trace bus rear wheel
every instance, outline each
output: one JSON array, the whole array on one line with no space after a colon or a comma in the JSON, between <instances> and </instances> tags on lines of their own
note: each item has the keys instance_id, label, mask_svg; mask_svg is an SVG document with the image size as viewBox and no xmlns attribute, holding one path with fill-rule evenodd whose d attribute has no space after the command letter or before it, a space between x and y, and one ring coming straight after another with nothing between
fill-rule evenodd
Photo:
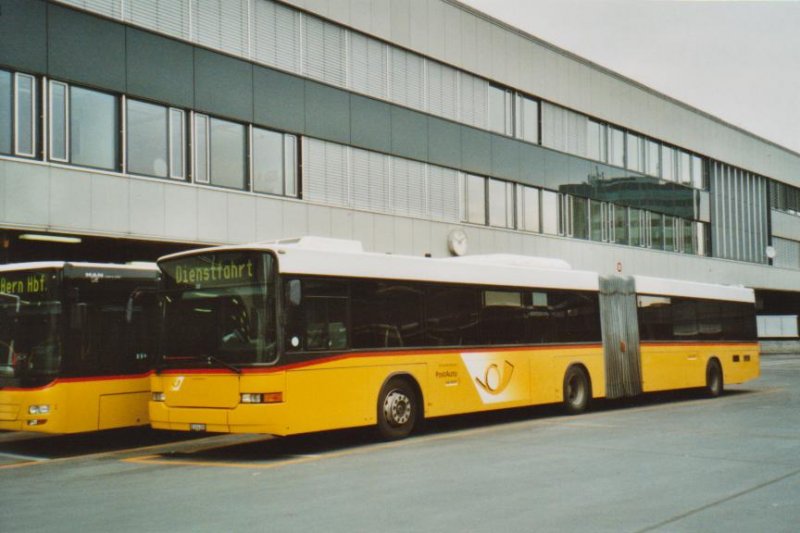
<instances>
[{"instance_id":1,"label":"bus rear wheel","mask_svg":"<svg viewBox=\"0 0 800 533\"><path fill-rule=\"evenodd\" d=\"M417 395L413 387L406 379L398 378L392 378L383 386L379 395L377 409L378 429L380 436L386 440L395 440L407 437L412 431L417 423L419 407Z\"/></svg>"},{"instance_id":2,"label":"bus rear wheel","mask_svg":"<svg viewBox=\"0 0 800 533\"><path fill-rule=\"evenodd\" d=\"M572 366L567 371L564 378L563 389L563 396L564 408L568 414L578 414L583 412L588 408L591 398L591 388L589 378L585 371L580 366Z\"/></svg>"},{"instance_id":3,"label":"bus rear wheel","mask_svg":"<svg viewBox=\"0 0 800 533\"><path fill-rule=\"evenodd\" d=\"M709 360L706 372L706 381L705 392L707 397L714 398L720 396L724 388L724 383L722 370L719 362L716 358Z\"/></svg>"}]
</instances>

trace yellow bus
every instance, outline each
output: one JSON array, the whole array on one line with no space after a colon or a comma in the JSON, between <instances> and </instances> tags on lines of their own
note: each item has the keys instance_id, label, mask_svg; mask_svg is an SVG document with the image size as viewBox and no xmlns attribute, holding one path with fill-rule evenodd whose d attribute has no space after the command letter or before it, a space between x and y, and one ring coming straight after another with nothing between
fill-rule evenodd
<instances>
[{"instance_id":1,"label":"yellow bus","mask_svg":"<svg viewBox=\"0 0 800 533\"><path fill-rule=\"evenodd\" d=\"M65 262L39 262L0 266L0 430L32 431L51 433L72 433L148 424L147 405L149 397L149 372L157 339L154 333L157 322L155 291L158 283L158 270L155 264L129 265Z\"/></svg>"},{"instance_id":2,"label":"yellow bus","mask_svg":"<svg viewBox=\"0 0 800 533\"><path fill-rule=\"evenodd\" d=\"M569 412L582 412L593 398L617 398L652 391L704 386L712 397L722 393L724 383L740 383L760 375L753 292L749 289L639 277L608 276L573 270L560 260L499 255L440 258L410 257L363 252L359 242L307 237L273 243L214 248L176 254L160 259L163 350L151 379L150 417L153 428L193 431L266 433L284 435L375 424L385 439L405 437L426 418L497 409L563 402Z\"/></svg>"}]
</instances>

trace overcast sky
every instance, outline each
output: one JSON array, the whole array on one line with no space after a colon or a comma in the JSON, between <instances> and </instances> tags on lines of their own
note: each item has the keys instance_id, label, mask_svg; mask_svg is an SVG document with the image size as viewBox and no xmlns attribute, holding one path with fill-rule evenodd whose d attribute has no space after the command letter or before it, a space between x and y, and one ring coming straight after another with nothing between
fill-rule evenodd
<instances>
[{"instance_id":1,"label":"overcast sky","mask_svg":"<svg viewBox=\"0 0 800 533\"><path fill-rule=\"evenodd\" d=\"M460 0L463 2L545 40L792 150L800 153L800 1L689 1L667 0Z\"/></svg>"}]
</instances>

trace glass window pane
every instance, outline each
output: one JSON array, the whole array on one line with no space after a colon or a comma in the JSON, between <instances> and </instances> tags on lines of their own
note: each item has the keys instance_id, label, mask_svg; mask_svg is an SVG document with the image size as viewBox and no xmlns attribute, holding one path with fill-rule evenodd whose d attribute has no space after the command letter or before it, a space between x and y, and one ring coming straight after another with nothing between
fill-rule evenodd
<instances>
[{"instance_id":1,"label":"glass window pane","mask_svg":"<svg viewBox=\"0 0 800 533\"><path fill-rule=\"evenodd\" d=\"M522 218L521 223L521 228L529 231L538 232L540 227L539 220L539 190L531 187L522 187L522 192L521 199L523 207L521 213Z\"/></svg>"},{"instance_id":2,"label":"glass window pane","mask_svg":"<svg viewBox=\"0 0 800 533\"><path fill-rule=\"evenodd\" d=\"M197 183L208 183L208 117L204 115L195 115L194 120L195 125L194 138L194 166L193 170L194 180Z\"/></svg>"},{"instance_id":3,"label":"glass window pane","mask_svg":"<svg viewBox=\"0 0 800 533\"><path fill-rule=\"evenodd\" d=\"M620 206L615 206L614 213L614 242L621 244L628 244L628 208Z\"/></svg>"},{"instance_id":4,"label":"glass window pane","mask_svg":"<svg viewBox=\"0 0 800 533\"><path fill-rule=\"evenodd\" d=\"M572 223L573 237L585 239L589 237L588 200L584 198L573 197L573 216Z\"/></svg>"},{"instance_id":5,"label":"glass window pane","mask_svg":"<svg viewBox=\"0 0 800 533\"><path fill-rule=\"evenodd\" d=\"M285 195L297 197L297 140L295 136L286 134L284 137L284 165L285 187Z\"/></svg>"},{"instance_id":6,"label":"glass window pane","mask_svg":"<svg viewBox=\"0 0 800 533\"><path fill-rule=\"evenodd\" d=\"M182 110L174 109L170 109L170 176L174 178L185 178L185 125L185 114Z\"/></svg>"},{"instance_id":7,"label":"glass window pane","mask_svg":"<svg viewBox=\"0 0 800 533\"><path fill-rule=\"evenodd\" d=\"M626 138L627 142L627 168L636 171L642 171L643 169L641 154L641 138L633 134L628 133Z\"/></svg>"},{"instance_id":8,"label":"glass window pane","mask_svg":"<svg viewBox=\"0 0 800 533\"><path fill-rule=\"evenodd\" d=\"M607 158L606 155L606 125L590 120L587 122L588 126L587 137L588 157L592 159L605 162Z\"/></svg>"},{"instance_id":9,"label":"glass window pane","mask_svg":"<svg viewBox=\"0 0 800 533\"><path fill-rule=\"evenodd\" d=\"M624 133L622 130L611 127L609 129L610 136L609 155L609 163L616 166L623 167L625 159Z\"/></svg>"},{"instance_id":10,"label":"glass window pane","mask_svg":"<svg viewBox=\"0 0 800 533\"><path fill-rule=\"evenodd\" d=\"M657 142L650 140L646 140L646 154L647 158L646 173L653 176L660 176L660 146Z\"/></svg>"},{"instance_id":11,"label":"glass window pane","mask_svg":"<svg viewBox=\"0 0 800 533\"><path fill-rule=\"evenodd\" d=\"M284 194L284 163L283 159L284 155L283 134L258 128L253 128L253 186L255 191L280 195Z\"/></svg>"},{"instance_id":12,"label":"glass window pane","mask_svg":"<svg viewBox=\"0 0 800 533\"><path fill-rule=\"evenodd\" d=\"M675 151L673 148L666 146L662 146L662 177L666 180L671 181L675 181Z\"/></svg>"},{"instance_id":13,"label":"glass window pane","mask_svg":"<svg viewBox=\"0 0 800 533\"><path fill-rule=\"evenodd\" d=\"M489 222L491 226L506 227L510 227L509 218L513 221L513 217L508 217L511 212L511 204L509 201L508 186L511 185L504 181L489 179Z\"/></svg>"},{"instance_id":14,"label":"glass window pane","mask_svg":"<svg viewBox=\"0 0 800 533\"><path fill-rule=\"evenodd\" d=\"M508 116L510 112L510 99L505 89L491 85L490 84L488 93L489 95L489 129L504 134L508 132Z\"/></svg>"},{"instance_id":15,"label":"glass window pane","mask_svg":"<svg viewBox=\"0 0 800 533\"><path fill-rule=\"evenodd\" d=\"M690 155L686 152L680 151L680 182L683 183L688 184L692 183L691 168L691 160Z\"/></svg>"},{"instance_id":16,"label":"glass window pane","mask_svg":"<svg viewBox=\"0 0 800 533\"><path fill-rule=\"evenodd\" d=\"M210 118L210 154L211 158L210 171L211 184L240 189L245 189L245 129L243 125L214 118Z\"/></svg>"},{"instance_id":17,"label":"glass window pane","mask_svg":"<svg viewBox=\"0 0 800 533\"><path fill-rule=\"evenodd\" d=\"M541 190L541 202L542 224L541 228L543 233L554 235L558 234L559 208L558 209L559 202L558 193L547 190Z\"/></svg>"},{"instance_id":18,"label":"glass window pane","mask_svg":"<svg viewBox=\"0 0 800 533\"><path fill-rule=\"evenodd\" d=\"M650 223L651 247L655 249L663 249L664 241L664 235L663 216L660 214L650 212Z\"/></svg>"},{"instance_id":19,"label":"glass window pane","mask_svg":"<svg viewBox=\"0 0 800 533\"><path fill-rule=\"evenodd\" d=\"M9 72L0 70L0 153L9 154L12 150L12 104L13 100L12 83L12 76Z\"/></svg>"},{"instance_id":20,"label":"glass window pane","mask_svg":"<svg viewBox=\"0 0 800 533\"><path fill-rule=\"evenodd\" d=\"M127 164L128 172L132 173L158 177L167 177L168 169L168 108L161 106L134 100L127 100Z\"/></svg>"},{"instance_id":21,"label":"glass window pane","mask_svg":"<svg viewBox=\"0 0 800 533\"><path fill-rule=\"evenodd\" d=\"M35 81L33 77L28 75L16 74L16 81L17 97L16 106L16 153L20 155L35 156L35 151L34 143L35 123L34 113L35 105Z\"/></svg>"},{"instance_id":22,"label":"glass window pane","mask_svg":"<svg viewBox=\"0 0 800 533\"><path fill-rule=\"evenodd\" d=\"M519 99L521 107L521 137L525 140L534 143L538 143L539 135L539 105L538 101L523 97Z\"/></svg>"},{"instance_id":23,"label":"glass window pane","mask_svg":"<svg viewBox=\"0 0 800 533\"><path fill-rule=\"evenodd\" d=\"M68 157L67 146L67 123L68 119L67 86L63 83L51 82L50 91L51 91L50 106L50 157L56 160L67 161Z\"/></svg>"},{"instance_id":24,"label":"glass window pane","mask_svg":"<svg viewBox=\"0 0 800 533\"><path fill-rule=\"evenodd\" d=\"M703 161L701 157L692 155L692 184L695 188L702 189L704 188Z\"/></svg>"},{"instance_id":25,"label":"glass window pane","mask_svg":"<svg viewBox=\"0 0 800 533\"><path fill-rule=\"evenodd\" d=\"M675 233L675 219L670 216L664 216L663 223L663 237L664 249L668 251L677 251L680 249L676 246Z\"/></svg>"},{"instance_id":26,"label":"glass window pane","mask_svg":"<svg viewBox=\"0 0 800 533\"><path fill-rule=\"evenodd\" d=\"M480 224L486 224L485 186L485 179L477 176L470 175L466 175L466 218L468 222Z\"/></svg>"},{"instance_id":27,"label":"glass window pane","mask_svg":"<svg viewBox=\"0 0 800 533\"><path fill-rule=\"evenodd\" d=\"M72 86L70 90L70 140L71 162L75 164L112 170L117 169L118 153L117 140L118 136L117 99L112 95Z\"/></svg>"},{"instance_id":28,"label":"glass window pane","mask_svg":"<svg viewBox=\"0 0 800 533\"><path fill-rule=\"evenodd\" d=\"M630 209L629 238L629 244L632 246L643 246L641 220L641 210L637 209Z\"/></svg>"},{"instance_id":29,"label":"glass window pane","mask_svg":"<svg viewBox=\"0 0 800 533\"><path fill-rule=\"evenodd\" d=\"M590 202L591 232L591 240L596 241L605 241L605 236L603 233L603 205L600 201L592 200Z\"/></svg>"}]
</instances>

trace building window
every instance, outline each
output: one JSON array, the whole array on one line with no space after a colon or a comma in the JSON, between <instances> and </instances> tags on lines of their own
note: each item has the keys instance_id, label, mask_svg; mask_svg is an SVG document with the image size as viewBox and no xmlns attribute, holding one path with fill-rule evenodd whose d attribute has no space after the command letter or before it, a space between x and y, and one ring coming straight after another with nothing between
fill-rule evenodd
<instances>
[{"instance_id":1,"label":"building window","mask_svg":"<svg viewBox=\"0 0 800 533\"><path fill-rule=\"evenodd\" d=\"M134 100L127 100L126 106L127 148L127 170L132 173L158 177L184 178L184 113L180 110Z\"/></svg>"},{"instance_id":2,"label":"building window","mask_svg":"<svg viewBox=\"0 0 800 533\"><path fill-rule=\"evenodd\" d=\"M536 188L519 185L517 187L517 227L525 231L540 232L540 191Z\"/></svg>"},{"instance_id":3,"label":"building window","mask_svg":"<svg viewBox=\"0 0 800 533\"><path fill-rule=\"evenodd\" d=\"M627 163L626 167L631 170L638 172L644 172L643 141L639 136L627 132L626 139L626 149Z\"/></svg>"},{"instance_id":4,"label":"building window","mask_svg":"<svg viewBox=\"0 0 800 533\"><path fill-rule=\"evenodd\" d=\"M490 84L488 92L489 103L488 107L489 113L489 129L496 132L507 135L513 135L513 125L512 116L513 102L512 93L510 90Z\"/></svg>"},{"instance_id":5,"label":"building window","mask_svg":"<svg viewBox=\"0 0 800 533\"><path fill-rule=\"evenodd\" d=\"M258 192L288 196L297 196L296 176L297 160L296 137L294 136L254 127L252 133L253 191Z\"/></svg>"},{"instance_id":6,"label":"building window","mask_svg":"<svg viewBox=\"0 0 800 533\"><path fill-rule=\"evenodd\" d=\"M37 104L36 77L26 74L9 72L0 70L0 153L29 157L35 157L37 149Z\"/></svg>"},{"instance_id":7,"label":"building window","mask_svg":"<svg viewBox=\"0 0 800 533\"><path fill-rule=\"evenodd\" d=\"M244 190L246 183L246 169L245 160L246 150L245 127L240 124L219 119L200 114L195 114L195 183L209 183L216 186Z\"/></svg>"},{"instance_id":8,"label":"building window","mask_svg":"<svg viewBox=\"0 0 800 533\"><path fill-rule=\"evenodd\" d=\"M559 196L557 192L546 190L541 190L541 231L546 234L555 235L559 234Z\"/></svg>"},{"instance_id":9,"label":"building window","mask_svg":"<svg viewBox=\"0 0 800 533\"><path fill-rule=\"evenodd\" d=\"M517 94L516 121L516 136L526 141L537 144L539 143L539 101Z\"/></svg>"},{"instance_id":10,"label":"building window","mask_svg":"<svg viewBox=\"0 0 800 533\"><path fill-rule=\"evenodd\" d=\"M646 165L645 172L652 176L661 177L660 144L650 139L645 139L645 147Z\"/></svg>"},{"instance_id":11,"label":"building window","mask_svg":"<svg viewBox=\"0 0 800 533\"><path fill-rule=\"evenodd\" d=\"M613 214L614 234L614 242L621 244L628 244L628 208L620 206L614 206Z\"/></svg>"},{"instance_id":12,"label":"building window","mask_svg":"<svg viewBox=\"0 0 800 533\"><path fill-rule=\"evenodd\" d=\"M620 167L625 167L625 135L623 130L613 127L609 127L609 143L608 152L609 158L608 162L613 165Z\"/></svg>"},{"instance_id":13,"label":"building window","mask_svg":"<svg viewBox=\"0 0 800 533\"><path fill-rule=\"evenodd\" d=\"M465 177L465 221L482 225L486 224L486 179L481 177L467 174Z\"/></svg>"},{"instance_id":14,"label":"building window","mask_svg":"<svg viewBox=\"0 0 800 533\"><path fill-rule=\"evenodd\" d=\"M12 73L0 70L0 153L9 155L12 151L12 129L13 123L12 116L13 102Z\"/></svg>"},{"instance_id":15,"label":"building window","mask_svg":"<svg viewBox=\"0 0 800 533\"><path fill-rule=\"evenodd\" d=\"M703 166L703 159L700 157L692 154L691 159L691 173L692 177L691 179L693 187L700 189L705 189L706 185L704 177Z\"/></svg>"},{"instance_id":16,"label":"building window","mask_svg":"<svg viewBox=\"0 0 800 533\"><path fill-rule=\"evenodd\" d=\"M514 185L511 183L494 179L488 179L489 197L489 225L497 227L514 228Z\"/></svg>"},{"instance_id":17,"label":"building window","mask_svg":"<svg viewBox=\"0 0 800 533\"><path fill-rule=\"evenodd\" d=\"M680 183L689 185L692 184L692 170L690 153L679 151L679 156L677 170L678 168L678 180Z\"/></svg>"},{"instance_id":18,"label":"building window","mask_svg":"<svg viewBox=\"0 0 800 533\"><path fill-rule=\"evenodd\" d=\"M51 116L50 121L50 160L68 162L77 165L116 171L118 167L118 99L113 95L57 82L51 82L50 87Z\"/></svg>"},{"instance_id":19,"label":"building window","mask_svg":"<svg viewBox=\"0 0 800 533\"><path fill-rule=\"evenodd\" d=\"M588 120L587 127L587 156L592 159L603 162L608 162L607 145L607 126L598 122L592 120Z\"/></svg>"},{"instance_id":20,"label":"building window","mask_svg":"<svg viewBox=\"0 0 800 533\"><path fill-rule=\"evenodd\" d=\"M662 145L662 178L668 181L676 181L676 170L675 172L676 156L675 149L671 147Z\"/></svg>"},{"instance_id":21,"label":"building window","mask_svg":"<svg viewBox=\"0 0 800 533\"><path fill-rule=\"evenodd\" d=\"M649 238L649 247L660 250L664 248L664 228L663 215L658 213L650 212L649 215L649 226L648 230Z\"/></svg>"},{"instance_id":22,"label":"building window","mask_svg":"<svg viewBox=\"0 0 800 533\"><path fill-rule=\"evenodd\" d=\"M570 237L585 239L589 239L589 229L590 227L588 199L565 194L562 198L561 225L561 234Z\"/></svg>"}]
</instances>

